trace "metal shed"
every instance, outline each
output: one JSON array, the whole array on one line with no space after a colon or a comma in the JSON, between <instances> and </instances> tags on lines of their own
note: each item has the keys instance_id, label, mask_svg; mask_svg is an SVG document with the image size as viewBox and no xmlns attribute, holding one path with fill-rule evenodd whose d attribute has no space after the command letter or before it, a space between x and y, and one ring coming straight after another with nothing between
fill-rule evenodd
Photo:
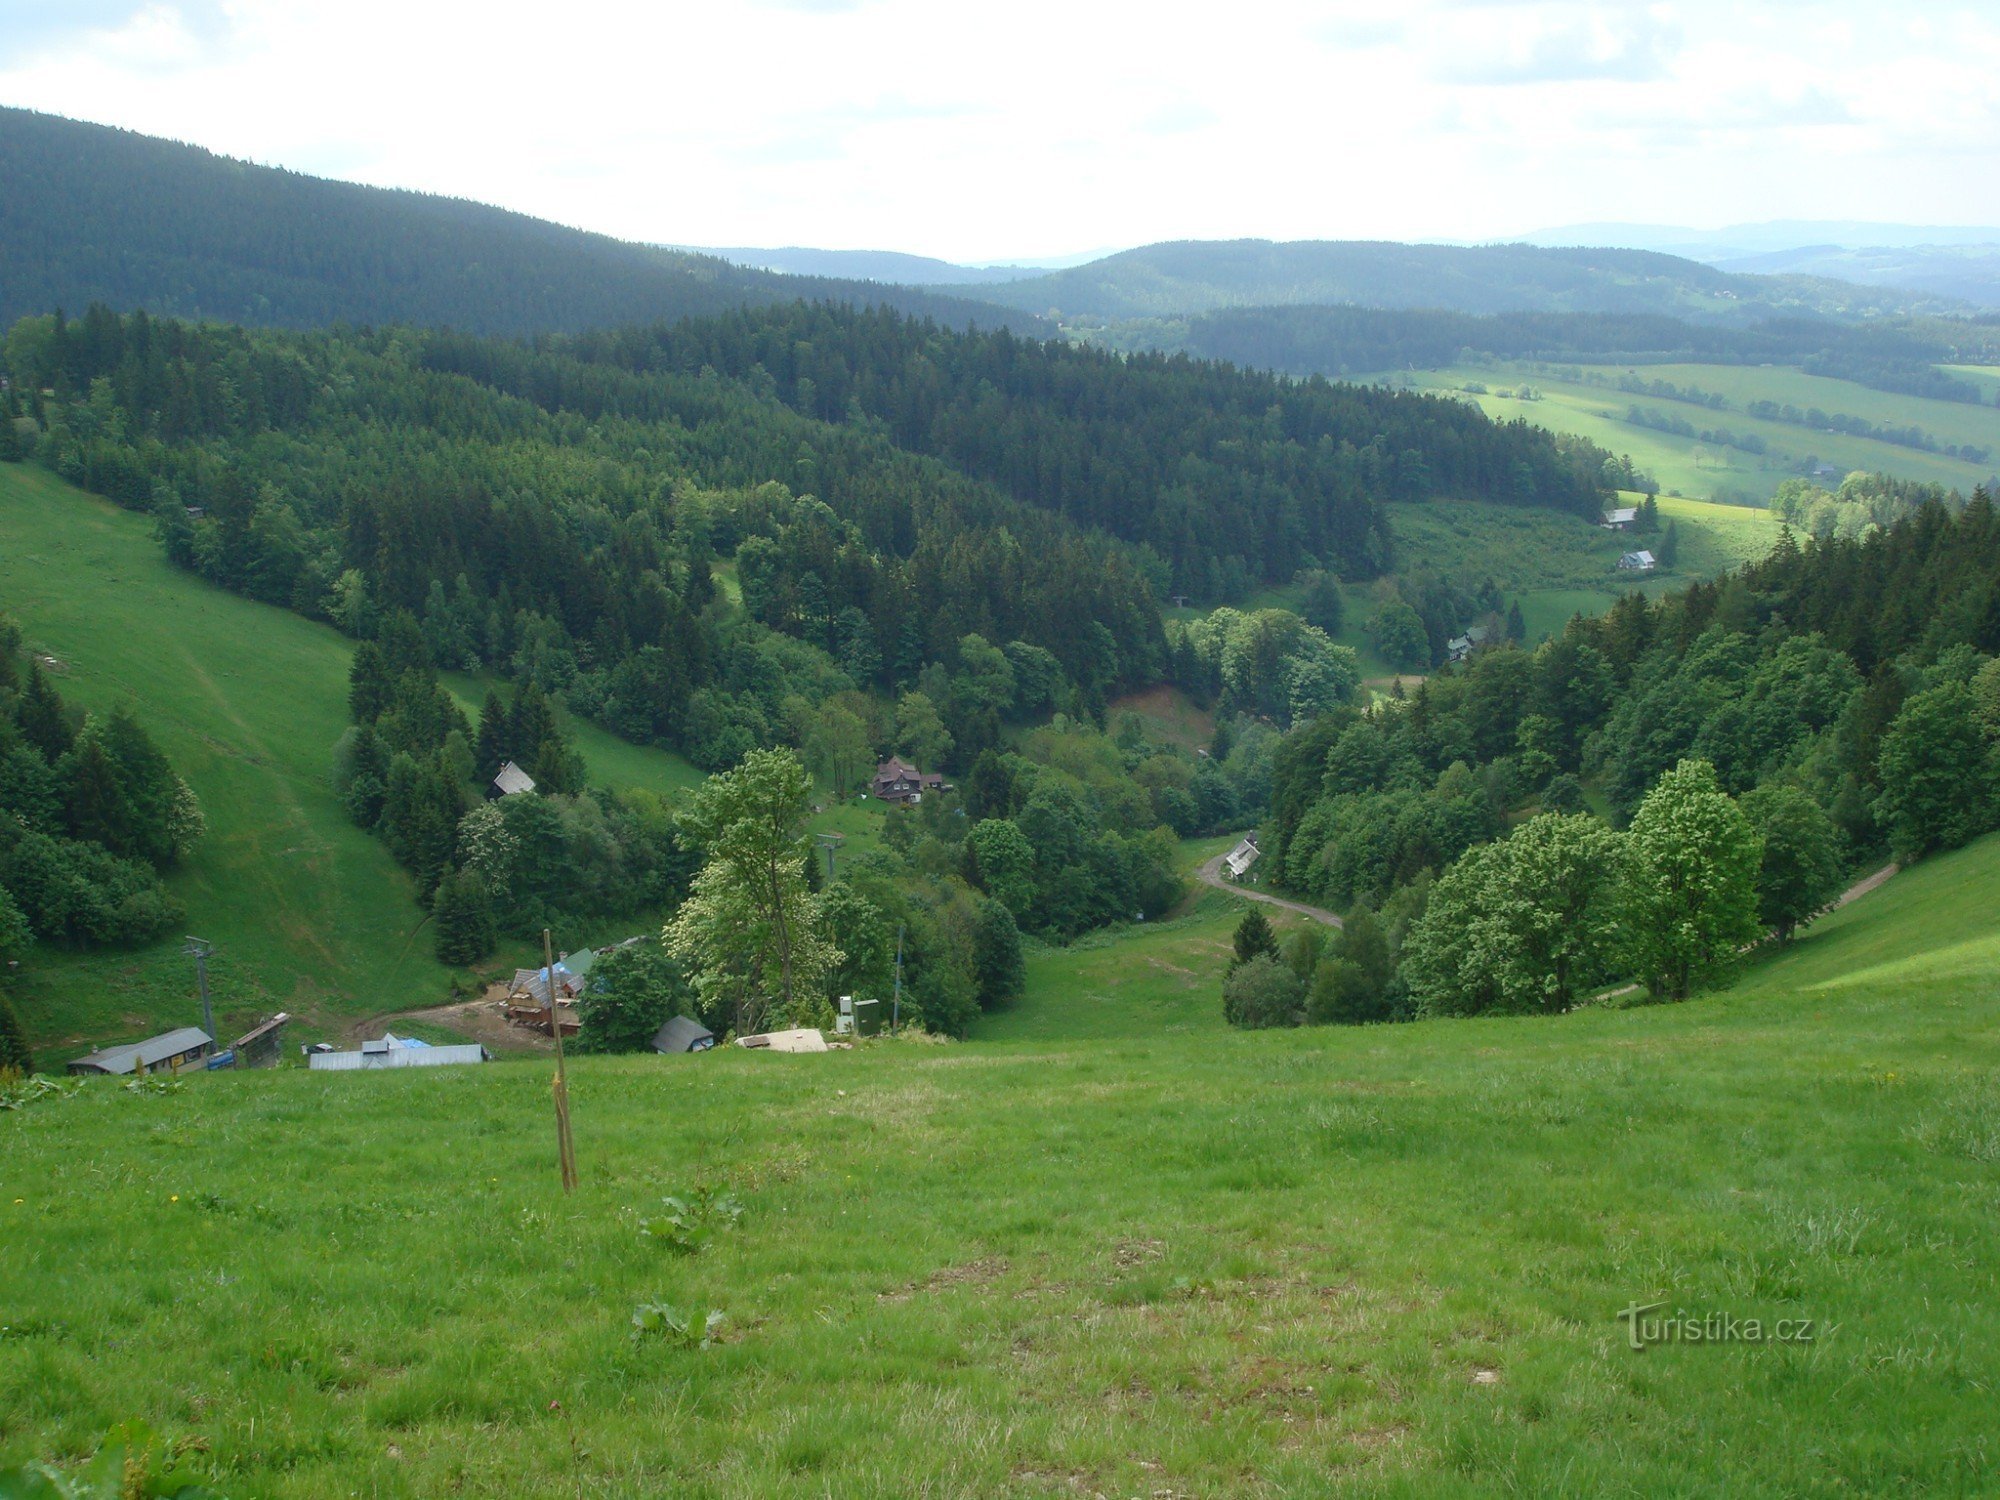
<instances>
[{"instance_id":1,"label":"metal shed","mask_svg":"<svg viewBox=\"0 0 2000 1500\"><path fill-rule=\"evenodd\" d=\"M316 1071L347 1071L389 1068L428 1067L483 1063L491 1059L483 1044L436 1045L409 1045L394 1038L365 1041L359 1051L312 1053L308 1055L309 1069Z\"/></svg>"},{"instance_id":2,"label":"metal shed","mask_svg":"<svg viewBox=\"0 0 2000 1500\"><path fill-rule=\"evenodd\" d=\"M151 1070L163 1065L178 1067L198 1062L213 1049L213 1039L198 1027L185 1027L138 1042L101 1049L67 1063L67 1072L74 1074L100 1074L119 1075Z\"/></svg>"}]
</instances>

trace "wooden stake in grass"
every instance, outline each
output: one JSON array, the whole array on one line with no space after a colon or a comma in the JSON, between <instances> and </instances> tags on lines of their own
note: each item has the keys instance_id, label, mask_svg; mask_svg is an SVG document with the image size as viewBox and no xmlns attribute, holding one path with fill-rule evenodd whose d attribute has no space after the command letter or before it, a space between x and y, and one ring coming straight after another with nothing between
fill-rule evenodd
<instances>
[{"instance_id":1,"label":"wooden stake in grass","mask_svg":"<svg viewBox=\"0 0 2000 1500\"><path fill-rule=\"evenodd\" d=\"M567 1095L565 1060L553 973L553 959L550 932L544 928L545 984L549 1002L549 1014L556 1055L556 1071L552 1086L557 1126L560 1170L564 1193L573 1192L578 1183Z\"/></svg>"}]
</instances>

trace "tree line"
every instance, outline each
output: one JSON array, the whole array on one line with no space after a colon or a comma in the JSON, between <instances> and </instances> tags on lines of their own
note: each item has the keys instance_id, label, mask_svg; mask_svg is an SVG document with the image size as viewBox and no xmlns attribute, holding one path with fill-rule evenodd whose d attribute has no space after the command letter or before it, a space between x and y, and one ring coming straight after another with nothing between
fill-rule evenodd
<instances>
[{"instance_id":1,"label":"tree line","mask_svg":"<svg viewBox=\"0 0 2000 1500\"><path fill-rule=\"evenodd\" d=\"M1769 930L1783 937L1825 905L1845 874L1890 856L1905 861L1955 847L2000 824L2000 517L1983 489L1958 510L1932 502L1884 528L1799 542L1788 531L1765 560L1650 603L1634 594L1531 651L1492 649L1426 682L1407 701L1324 716L1290 733L1276 751L1268 854L1284 885L1322 903L1366 913L1364 932L1385 935L1358 1003L1351 971L1339 970L1344 1018L1472 1009L1567 1008L1595 984L1629 971L1670 996L1712 979L1739 947ZM1599 933L1586 953L1530 965L1517 984L1500 958ZM1658 903L1696 888L1722 893L1714 912L1668 911ZM1694 957L1651 950L1666 930L1708 933ZM1591 788L1603 798L1604 818L1586 811ZM1310 990L1300 990L1297 1014L1313 1014Z\"/></svg>"}]
</instances>

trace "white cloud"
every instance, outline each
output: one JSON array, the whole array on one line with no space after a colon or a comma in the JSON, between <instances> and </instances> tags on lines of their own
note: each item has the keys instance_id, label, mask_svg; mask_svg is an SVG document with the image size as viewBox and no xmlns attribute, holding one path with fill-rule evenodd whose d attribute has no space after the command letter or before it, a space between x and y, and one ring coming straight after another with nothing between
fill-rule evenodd
<instances>
[{"instance_id":1,"label":"white cloud","mask_svg":"<svg viewBox=\"0 0 2000 1500\"><path fill-rule=\"evenodd\" d=\"M197 142L234 155L361 180L473 197L631 238L687 243L867 245L980 260L1179 237L1489 237L1538 224L1613 217L1703 223L1776 217L2000 219L2000 191L1974 163L2000 157L1994 90L2000 30L1981 13L1927 8L1921 22L1854 0L1740 6L1720 0L1622 4L1561 0L1414 0L1386 16L1378 0L1245 0L1226 8L1167 0L1147 8L1019 0L1002 12L913 0L713 0L705 5L489 0L474 22L446 0L347 0L338 8L259 0L73 0L67 22L0 39L0 100Z\"/></svg>"}]
</instances>

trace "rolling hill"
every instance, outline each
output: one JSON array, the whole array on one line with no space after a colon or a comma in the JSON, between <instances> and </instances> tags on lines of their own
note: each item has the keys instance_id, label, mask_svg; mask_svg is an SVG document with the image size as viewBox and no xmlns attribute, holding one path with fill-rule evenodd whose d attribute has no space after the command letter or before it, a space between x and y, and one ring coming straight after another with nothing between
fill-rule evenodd
<instances>
[{"instance_id":1,"label":"rolling hill","mask_svg":"<svg viewBox=\"0 0 2000 1500\"><path fill-rule=\"evenodd\" d=\"M1805 278L1764 278L1732 275L1691 260L1646 251L1513 245L1461 246L1375 242L1235 240L1175 242L1142 247L1048 275L986 287L981 296L1011 307L1072 322L1184 317L1224 307L1338 304L1478 313L1549 311L1661 314L1703 321L1744 323L1787 313L1847 318L1898 312L1963 310L1953 300Z\"/></svg>"},{"instance_id":2,"label":"rolling hill","mask_svg":"<svg viewBox=\"0 0 2000 1500\"><path fill-rule=\"evenodd\" d=\"M850 280L782 276L709 257L632 244L464 200L347 184L225 158L192 146L19 109L0 109L0 265L0 328L29 313L82 310L92 302L177 316L286 327L402 323L514 334L636 324L803 298L886 305L957 326L973 322L1031 330L1034 318L947 296Z\"/></svg>"},{"instance_id":3,"label":"rolling hill","mask_svg":"<svg viewBox=\"0 0 2000 1500\"><path fill-rule=\"evenodd\" d=\"M831 250L796 246L772 248L676 246L688 253L718 258L735 264L791 275L815 276L888 283L972 286L1044 275L1053 266L1012 264L966 265L924 256L885 250Z\"/></svg>"}]
</instances>

